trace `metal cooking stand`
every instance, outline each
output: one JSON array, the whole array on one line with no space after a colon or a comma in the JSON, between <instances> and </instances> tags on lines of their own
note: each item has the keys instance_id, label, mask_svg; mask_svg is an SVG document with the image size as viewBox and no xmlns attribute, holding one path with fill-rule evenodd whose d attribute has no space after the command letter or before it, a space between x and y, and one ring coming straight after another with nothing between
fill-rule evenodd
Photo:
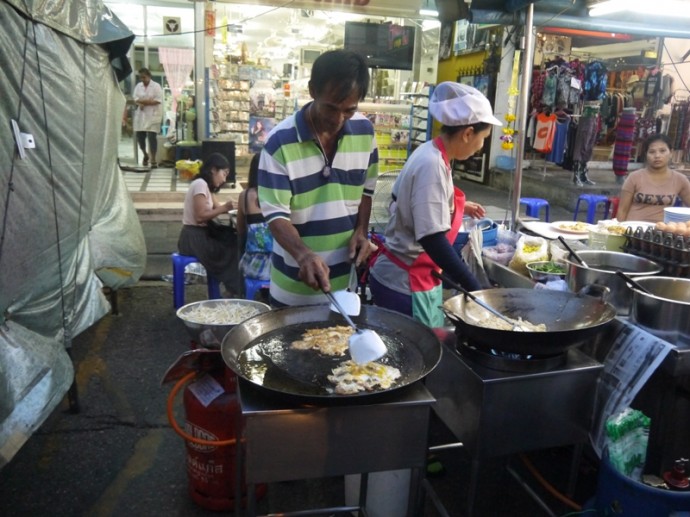
<instances>
[{"instance_id":1,"label":"metal cooking stand","mask_svg":"<svg viewBox=\"0 0 690 517\"><path fill-rule=\"evenodd\" d=\"M285 398L238 378L237 392L242 414L238 431L237 470L235 493L235 515L241 515L242 488L242 472L247 486L247 516L256 516L255 484L362 473L359 506L322 509L331 512L359 511L359 515L365 515L367 481L369 472L403 469L412 469L407 515L414 517L421 506L421 483L426 463L430 409L435 400L420 381L388 393L360 398L351 398L352 402L329 405L300 405L295 398ZM289 515L314 515L314 510L304 510Z\"/></svg>"},{"instance_id":2,"label":"metal cooking stand","mask_svg":"<svg viewBox=\"0 0 690 517\"><path fill-rule=\"evenodd\" d=\"M571 467L569 489L574 488L576 469L583 445L587 442L592 416L597 377L604 366L573 347L568 351L562 364L545 371L511 372L489 368L461 354L456 347L456 337L453 330L436 331L443 344L442 362L426 377L426 386L437 400L433 410L460 441L471 457L472 467L467 500L467 515L471 516L474 509L478 473L482 461L489 458L572 444L577 444Z\"/></svg>"}]
</instances>

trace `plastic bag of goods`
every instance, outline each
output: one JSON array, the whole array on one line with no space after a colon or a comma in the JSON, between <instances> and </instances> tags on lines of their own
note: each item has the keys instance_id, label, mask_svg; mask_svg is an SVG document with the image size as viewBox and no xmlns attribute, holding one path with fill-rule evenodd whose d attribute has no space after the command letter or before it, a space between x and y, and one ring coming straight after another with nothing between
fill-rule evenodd
<instances>
[{"instance_id":1,"label":"plastic bag of goods","mask_svg":"<svg viewBox=\"0 0 690 517\"><path fill-rule=\"evenodd\" d=\"M515 253L515 246L505 243L499 243L496 245L482 248L482 255L504 266L508 266Z\"/></svg>"},{"instance_id":2,"label":"plastic bag of goods","mask_svg":"<svg viewBox=\"0 0 690 517\"><path fill-rule=\"evenodd\" d=\"M198 174L202 163L200 160L179 160L174 164L177 170L181 179L189 181L193 180Z\"/></svg>"},{"instance_id":3,"label":"plastic bag of goods","mask_svg":"<svg viewBox=\"0 0 690 517\"><path fill-rule=\"evenodd\" d=\"M569 255L569 251L565 249L561 242L557 240L553 240L549 242L550 261L565 264L566 260ZM568 245L576 252L589 249L587 245L577 240L569 240Z\"/></svg>"},{"instance_id":4,"label":"plastic bag of goods","mask_svg":"<svg viewBox=\"0 0 690 517\"><path fill-rule=\"evenodd\" d=\"M541 261L545 261L549 260L549 253L547 240L541 237L523 235L518 240L516 247L515 254L508 264L510 268L524 275L528 275L528 271L526 265L531 262Z\"/></svg>"}]
</instances>

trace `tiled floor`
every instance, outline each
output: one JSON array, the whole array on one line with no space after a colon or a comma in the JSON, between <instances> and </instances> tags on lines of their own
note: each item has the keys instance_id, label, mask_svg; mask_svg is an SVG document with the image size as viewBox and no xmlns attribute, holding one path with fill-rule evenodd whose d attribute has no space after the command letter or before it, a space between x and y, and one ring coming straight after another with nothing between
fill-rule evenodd
<instances>
[{"instance_id":1,"label":"tiled floor","mask_svg":"<svg viewBox=\"0 0 690 517\"><path fill-rule=\"evenodd\" d=\"M159 168L138 172L123 170L123 175L129 192L174 193L186 193L189 186L189 182L181 178L174 167L159 167ZM133 154L133 143L131 138L122 137L118 147L118 156L122 166L135 166L136 164ZM241 192L242 188L238 182L234 188L228 183L219 192L220 195L227 194L235 194Z\"/></svg>"}]
</instances>

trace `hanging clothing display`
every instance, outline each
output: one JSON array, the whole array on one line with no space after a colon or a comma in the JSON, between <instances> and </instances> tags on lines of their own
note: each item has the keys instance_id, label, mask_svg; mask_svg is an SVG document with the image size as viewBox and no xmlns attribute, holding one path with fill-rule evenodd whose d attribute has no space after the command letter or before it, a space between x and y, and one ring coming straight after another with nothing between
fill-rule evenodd
<instances>
[{"instance_id":1,"label":"hanging clothing display","mask_svg":"<svg viewBox=\"0 0 690 517\"><path fill-rule=\"evenodd\" d=\"M551 151L546 155L545 159L550 162L560 165L563 163L565 157L568 137L568 129L570 125L570 117L566 114L559 119L557 114L557 119L555 125L555 133L553 139Z\"/></svg>"},{"instance_id":2,"label":"hanging clothing display","mask_svg":"<svg viewBox=\"0 0 690 517\"><path fill-rule=\"evenodd\" d=\"M635 108L625 108L616 127L616 138L614 146L613 165L614 174L618 178L624 178L627 174L631 151L635 134L635 127L637 119Z\"/></svg>"},{"instance_id":3,"label":"hanging clothing display","mask_svg":"<svg viewBox=\"0 0 690 517\"><path fill-rule=\"evenodd\" d=\"M556 128L557 116L554 114L538 113L536 116L536 125L533 146L534 150L543 153L548 153L551 151Z\"/></svg>"},{"instance_id":4,"label":"hanging clothing display","mask_svg":"<svg viewBox=\"0 0 690 517\"><path fill-rule=\"evenodd\" d=\"M596 184L588 178L588 171L587 164L591 159L599 128L599 112L598 107L590 106L585 108L584 112L579 122L573 152L573 182L580 187L584 184L593 185Z\"/></svg>"}]
</instances>

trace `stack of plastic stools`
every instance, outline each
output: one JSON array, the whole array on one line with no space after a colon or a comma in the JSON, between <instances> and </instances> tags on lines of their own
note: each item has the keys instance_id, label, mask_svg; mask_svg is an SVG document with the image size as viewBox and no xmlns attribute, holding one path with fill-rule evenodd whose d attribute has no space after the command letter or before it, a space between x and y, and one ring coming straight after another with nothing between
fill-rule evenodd
<instances>
[{"instance_id":1,"label":"stack of plastic stools","mask_svg":"<svg viewBox=\"0 0 690 517\"><path fill-rule=\"evenodd\" d=\"M549 213L549 203L547 200L539 198L531 198L525 197L520 199L520 205L526 205L526 215L530 217L540 218L540 210L542 207L545 208L545 221L549 222L550 218Z\"/></svg>"},{"instance_id":2,"label":"stack of plastic stools","mask_svg":"<svg viewBox=\"0 0 690 517\"><path fill-rule=\"evenodd\" d=\"M245 299L250 300L254 300L257 293L262 289L266 289L270 288L270 281L245 277Z\"/></svg>"},{"instance_id":3,"label":"stack of plastic stools","mask_svg":"<svg viewBox=\"0 0 690 517\"><path fill-rule=\"evenodd\" d=\"M185 304L185 269L188 264L200 262L196 257L183 255L176 253L171 254L173 270L173 298L175 310L181 307ZM208 295L209 299L218 299L222 298L220 291L220 285L218 280L213 277L207 272L207 277Z\"/></svg>"},{"instance_id":4,"label":"stack of plastic stools","mask_svg":"<svg viewBox=\"0 0 690 517\"><path fill-rule=\"evenodd\" d=\"M596 212L599 204L603 204L604 219L608 218L608 214L611 203L606 195L582 194L579 197L575 208L573 220L577 222L580 203L583 201L587 203L587 215L586 222L593 225L596 221Z\"/></svg>"}]
</instances>

